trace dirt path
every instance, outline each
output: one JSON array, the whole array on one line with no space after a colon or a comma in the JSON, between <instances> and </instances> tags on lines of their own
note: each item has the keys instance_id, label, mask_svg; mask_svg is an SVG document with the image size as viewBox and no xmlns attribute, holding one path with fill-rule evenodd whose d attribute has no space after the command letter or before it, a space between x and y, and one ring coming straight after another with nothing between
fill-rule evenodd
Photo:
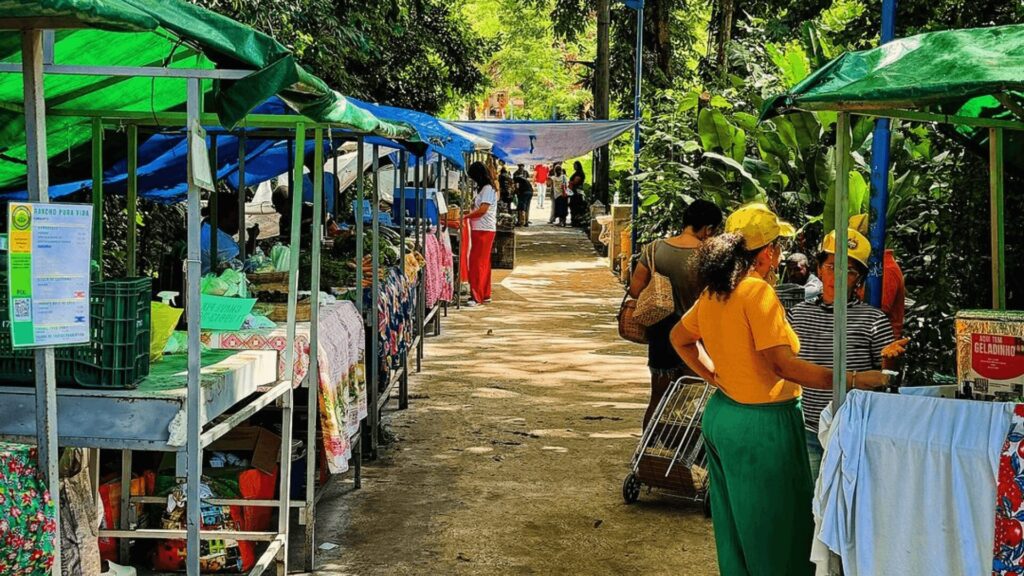
<instances>
[{"instance_id":1,"label":"dirt path","mask_svg":"<svg viewBox=\"0 0 1024 576\"><path fill-rule=\"evenodd\" d=\"M621 484L640 433L640 420L649 394L644 349L616 338L614 314L622 294L619 286L580 231L538 225L520 233L515 272L496 275L493 305L452 312L443 322L443 336L428 340L423 372L411 379L411 409L386 416L399 440L381 451L381 459L364 467L363 489L355 492L343 486L324 498L319 507L318 541L341 545L319 556L320 575L516 574L669 574L693 576L717 574L710 523L695 506L655 494L642 494L640 503L627 507L621 498Z\"/></svg>"}]
</instances>

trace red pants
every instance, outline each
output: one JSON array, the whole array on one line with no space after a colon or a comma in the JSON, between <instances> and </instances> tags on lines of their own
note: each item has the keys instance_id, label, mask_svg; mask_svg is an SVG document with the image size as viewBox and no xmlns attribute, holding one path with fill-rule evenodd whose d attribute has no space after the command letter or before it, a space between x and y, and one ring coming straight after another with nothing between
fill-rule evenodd
<instances>
[{"instance_id":1,"label":"red pants","mask_svg":"<svg viewBox=\"0 0 1024 576\"><path fill-rule=\"evenodd\" d=\"M472 230L471 235L471 244L468 267L470 288L473 300L479 303L491 298L491 253L495 235L495 231L480 231Z\"/></svg>"}]
</instances>

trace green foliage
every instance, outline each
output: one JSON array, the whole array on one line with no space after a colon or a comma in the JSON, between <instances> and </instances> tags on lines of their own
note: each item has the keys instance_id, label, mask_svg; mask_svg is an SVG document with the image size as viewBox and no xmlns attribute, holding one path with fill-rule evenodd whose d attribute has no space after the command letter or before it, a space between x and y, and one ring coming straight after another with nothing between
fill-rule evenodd
<instances>
[{"instance_id":1,"label":"green foliage","mask_svg":"<svg viewBox=\"0 0 1024 576\"><path fill-rule=\"evenodd\" d=\"M477 91L486 79L477 66L485 57L488 46L470 27L454 4L438 0L388 0L382 3L346 0L199 0L199 4L243 22L271 35L295 51L301 63L342 93L373 101L435 113L452 100Z\"/></svg>"},{"instance_id":2,"label":"green foliage","mask_svg":"<svg viewBox=\"0 0 1024 576\"><path fill-rule=\"evenodd\" d=\"M524 2L520 0L466 0L461 11L474 30L494 48L481 65L481 69L488 79L488 88L508 90L510 98L522 98L525 107L513 107L512 111L517 119L547 119L554 116L574 118L583 117L592 106L593 98L584 78L587 70L574 62L593 60L594 46L593 35L594 25L591 20L583 20L577 35L568 40L556 38L550 15L554 3L550 1ZM478 100L483 94L478 90L455 102L444 111L446 116L457 116L466 103Z\"/></svg>"}]
</instances>

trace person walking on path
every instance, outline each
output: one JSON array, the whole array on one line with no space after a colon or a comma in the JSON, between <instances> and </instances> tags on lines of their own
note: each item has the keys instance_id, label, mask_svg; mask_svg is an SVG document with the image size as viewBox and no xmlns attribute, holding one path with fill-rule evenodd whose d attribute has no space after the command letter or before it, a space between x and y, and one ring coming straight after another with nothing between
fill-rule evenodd
<instances>
[{"instance_id":1,"label":"person walking on path","mask_svg":"<svg viewBox=\"0 0 1024 576\"><path fill-rule=\"evenodd\" d=\"M549 168L543 164L539 164L534 167L534 179L536 186L536 193L538 197L538 207L543 210L544 207L544 203L547 192L547 184L549 176Z\"/></svg>"},{"instance_id":2,"label":"person walking on path","mask_svg":"<svg viewBox=\"0 0 1024 576\"><path fill-rule=\"evenodd\" d=\"M553 180L553 187L552 218L550 222L553 224L557 220L559 226L564 227L569 214L569 197L570 191L568 187L568 180L561 165L557 165Z\"/></svg>"},{"instance_id":3,"label":"person walking on path","mask_svg":"<svg viewBox=\"0 0 1024 576\"><path fill-rule=\"evenodd\" d=\"M491 252L496 232L497 216L497 199L491 175L484 164L480 162L474 162L467 171L467 176L478 186L473 201L473 210L465 216L470 226L469 278L471 297L467 305L471 307L491 300Z\"/></svg>"},{"instance_id":4,"label":"person walking on path","mask_svg":"<svg viewBox=\"0 0 1024 576\"><path fill-rule=\"evenodd\" d=\"M573 165L574 171L568 182L569 195L568 204L569 211L571 215L572 226L578 227L583 225L582 220L583 213L586 205L583 187L586 179L582 165L578 160Z\"/></svg>"},{"instance_id":5,"label":"person walking on path","mask_svg":"<svg viewBox=\"0 0 1024 576\"><path fill-rule=\"evenodd\" d=\"M534 193L533 185L529 173L525 168L524 164L519 164L513 178L514 186L516 193L517 225L524 227L529 226L529 215Z\"/></svg>"},{"instance_id":6,"label":"person walking on path","mask_svg":"<svg viewBox=\"0 0 1024 576\"><path fill-rule=\"evenodd\" d=\"M889 321L882 311L859 300L855 295L867 278L869 257L871 249L869 240L851 227L849 234L847 330L847 367L855 371L867 371L884 368L883 350L895 340ZM834 321L833 306L835 296L834 285L836 263L835 258L835 232L831 232L824 240L817 258L823 284L822 293L812 301L798 304L789 311L789 320L800 341L801 347L798 357L822 367L832 368L833 362ZM819 420L822 411L832 400L833 391L808 388L803 391L802 404L807 447L813 479L817 477L823 454L823 447L818 438Z\"/></svg>"},{"instance_id":7,"label":"person walking on path","mask_svg":"<svg viewBox=\"0 0 1024 576\"><path fill-rule=\"evenodd\" d=\"M699 277L697 267L697 252L703 242L715 234L723 219L723 214L715 204L705 200L696 200L685 209L682 222L684 230L678 235L650 243L643 251L630 280L629 289L631 297L637 298L650 282L652 270L668 277L672 286L675 311L663 320L647 328L648 348L648 364L651 374L651 396L642 422L645 430L655 410L671 383L684 375L697 375L686 366L673 348L669 338L670 332L686 311L697 301L704 287Z\"/></svg>"},{"instance_id":8,"label":"person walking on path","mask_svg":"<svg viewBox=\"0 0 1024 576\"><path fill-rule=\"evenodd\" d=\"M782 221L764 204L757 203L738 208L726 221L726 234L707 240L698 253L698 269L708 287L673 330L670 338L678 354L691 369L718 388L707 402L701 425L708 457L712 517L720 572L730 576L781 575L798 576L815 574L809 558L813 534L811 506L813 491L800 402L802 386L824 390L831 389L833 371L799 359L800 343L773 288L782 252L780 238L795 235L794 227ZM879 371L848 374L851 388L873 389L886 385L886 377ZM702 342L712 365L702 363L697 343Z\"/></svg>"}]
</instances>

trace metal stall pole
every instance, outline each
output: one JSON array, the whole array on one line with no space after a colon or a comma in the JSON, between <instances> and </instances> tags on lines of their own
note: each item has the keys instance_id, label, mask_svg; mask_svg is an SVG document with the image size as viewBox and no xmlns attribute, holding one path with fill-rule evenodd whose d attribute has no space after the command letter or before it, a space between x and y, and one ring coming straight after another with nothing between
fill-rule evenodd
<instances>
[{"instance_id":1,"label":"metal stall pole","mask_svg":"<svg viewBox=\"0 0 1024 576\"><path fill-rule=\"evenodd\" d=\"M407 250L405 241L407 233L407 229L405 216L406 210L406 189L408 181L408 154L405 150L399 151L400 159L399 171L401 176L401 181L399 191L400 195L399 206L399 226L401 239L400 254L400 264L404 276L406 266L405 258ZM400 398L401 396L401 391L407 387L408 377L408 365L409 351L405 350L401 356Z\"/></svg>"},{"instance_id":2,"label":"metal stall pole","mask_svg":"<svg viewBox=\"0 0 1024 576\"><path fill-rule=\"evenodd\" d=\"M364 216L363 204L365 196L364 171L364 136L357 136L357 147L356 198L354 211L356 234L356 306L363 323L365 345L365 335L368 330L372 330L372 323L376 321L373 317L366 313L364 300L363 277L363 264L365 252L364 239ZM360 447L372 443L372 431L369 421L361 423ZM364 344L364 386L369 397L369 382L372 382L372 377L366 378L367 351ZM369 420L369 409L367 417ZM369 398L367 404L370 405Z\"/></svg>"},{"instance_id":3,"label":"metal stall pole","mask_svg":"<svg viewBox=\"0 0 1024 576\"><path fill-rule=\"evenodd\" d=\"M305 147L306 125L300 122L295 126L294 143L294 158L291 168L293 188L291 192L292 209L290 234L289 281L287 319L286 366L290 373L291 384L283 397L282 416L282 428L279 487L278 532L284 535L285 544L277 554L277 571L280 576L285 576L288 571L288 556L287 537L290 520L291 452L293 432L294 390L295 383L294 348L296 337L296 322L297 314L301 248L301 226L303 195L303 165ZM311 360L314 347L311 340ZM314 369L311 362L310 369L311 374ZM315 236L310 240L319 241Z\"/></svg>"},{"instance_id":4,"label":"metal stall pole","mask_svg":"<svg viewBox=\"0 0 1024 576\"><path fill-rule=\"evenodd\" d=\"M445 182L442 178L444 170L444 159L438 152L437 173L437 184L435 196L435 209L437 212L437 221L434 226L434 236L437 241L437 249L440 250L441 228L441 219L439 199L443 193L443 186ZM441 333L440 301L434 303L435 310L433 318L434 326L434 336L439 336Z\"/></svg>"},{"instance_id":5,"label":"metal stall pole","mask_svg":"<svg viewBox=\"0 0 1024 576\"><path fill-rule=\"evenodd\" d=\"M48 171L43 64L43 30L32 29L22 32L22 62L24 109L26 128L26 158L29 201L48 203ZM35 350L35 387L36 433L39 463L49 491L55 512L55 516L54 561L51 573L58 576L62 573L61 562L60 492L59 488L58 459L57 407L54 354L53 347Z\"/></svg>"},{"instance_id":6,"label":"metal stall pole","mask_svg":"<svg viewBox=\"0 0 1024 576\"><path fill-rule=\"evenodd\" d=\"M201 516L200 488L202 452L200 442L200 434L202 402L202 389L200 383L201 357L201 295L200 290L201 268L200 233L200 190L191 173L195 162L207 162L209 158L195 158L192 154L191 140L200 126L200 79L190 78L187 83L187 111L189 179L187 201L187 316L188 344L187 377L187 443L186 448L187 550L191 551L187 556L186 565L188 576L200 576L200 542Z\"/></svg>"},{"instance_id":7,"label":"metal stall pole","mask_svg":"<svg viewBox=\"0 0 1024 576\"><path fill-rule=\"evenodd\" d=\"M423 196L425 196L425 180L427 176L426 163L426 154L417 160L416 194L415 198L416 212L415 245L416 251L422 255L424 251L421 241L421 231L423 219ZM420 373L422 368L423 323L423 301L422 297L423 277L422 267L417 276L414 317L414 325L415 333L418 337L416 344L416 372Z\"/></svg>"},{"instance_id":8,"label":"metal stall pole","mask_svg":"<svg viewBox=\"0 0 1024 576\"><path fill-rule=\"evenodd\" d=\"M103 276L103 208L104 204L102 195L103 189L103 141L104 131L101 118L94 118L92 122L92 190L93 218L93 258L99 263L99 273L101 280Z\"/></svg>"},{"instance_id":9,"label":"metal stall pole","mask_svg":"<svg viewBox=\"0 0 1024 576\"><path fill-rule=\"evenodd\" d=\"M868 236L872 248L868 264L869 273L866 282L866 294L868 302L873 306L881 308L884 274L884 263L885 241L887 229L887 213L889 202L889 178L890 172L891 118L877 118L873 133L871 156L869 224ZM882 20L880 43L886 44L894 40L897 0L882 0L881 13Z\"/></svg>"},{"instance_id":10,"label":"metal stall pole","mask_svg":"<svg viewBox=\"0 0 1024 576\"><path fill-rule=\"evenodd\" d=\"M638 234L637 220L639 209L640 182L637 178L640 168L641 134L640 124L641 118L642 65L644 10L643 3L639 2L636 11L636 42L635 55L634 124L633 144L634 154L633 172L634 178L632 185L631 204L631 256L637 254Z\"/></svg>"},{"instance_id":11,"label":"metal stall pole","mask_svg":"<svg viewBox=\"0 0 1024 576\"><path fill-rule=\"evenodd\" d=\"M372 459L376 459L380 435L380 413L378 402L380 391L380 336L379 309L380 303L379 256L379 145L373 144L372 151L373 188L371 192L371 242L371 308L370 313L371 335L371 374L368 390L369 408L368 412L371 434L369 450Z\"/></svg>"},{"instance_id":12,"label":"metal stall pole","mask_svg":"<svg viewBox=\"0 0 1024 576\"><path fill-rule=\"evenodd\" d=\"M215 189L210 191L209 205L210 247L210 271L215 274L219 263L219 233L219 198ZM211 174L216 189L217 176L217 154L218 136L215 134L210 136L210 140L211 146L208 152Z\"/></svg>"},{"instance_id":13,"label":"metal stall pole","mask_svg":"<svg viewBox=\"0 0 1024 576\"><path fill-rule=\"evenodd\" d=\"M333 217L336 222L340 222L342 213L343 197L340 184L340 178L338 174L338 157L340 153L339 147L335 147L333 141L334 135L332 129L328 134L331 140L330 150L331 149L333 169L333 178L334 212Z\"/></svg>"},{"instance_id":14,"label":"metal stall pole","mask_svg":"<svg viewBox=\"0 0 1024 576\"><path fill-rule=\"evenodd\" d=\"M319 290L321 267L321 247L323 195L323 169L317 169L313 175L314 216L311 233L312 243L311 251L310 342L310 362L307 383L308 388L306 449L305 526L305 571L313 572L315 568L315 498L316 430L319 382L318 350ZM314 167L323 167L323 130L317 127L314 131L315 153L314 151Z\"/></svg>"},{"instance_id":15,"label":"metal stall pole","mask_svg":"<svg viewBox=\"0 0 1024 576\"><path fill-rule=\"evenodd\" d=\"M837 139L835 159L836 189L834 208L834 220L836 224L835 274L834 331L833 354L833 404L836 414L845 401L847 390L846 363L847 335L846 331L847 317L847 298L848 222L849 218L848 193L848 186L850 167L850 150L851 142L849 113L839 111L837 122ZM835 554L830 554L828 573L831 576L839 576L842 572L840 558Z\"/></svg>"},{"instance_id":16,"label":"metal stall pole","mask_svg":"<svg viewBox=\"0 0 1024 576\"><path fill-rule=\"evenodd\" d=\"M356 198L354 210L356 237L356 305L361 316L364 312L363 273L362 263L364 256L364 237L363 201L365 196L364 183L364 139L360 135L357 139L357 155Z\"/></svg>"},{"instance_id":17,"label":"metal stall pole","mask_svg":"<svg viewBox=\"0 0 1024 576\"><path fill-rule=\"evenodd\" d=\"M991 220L990 231L991 236L992 280L993 308L997 310L1006 310L1005 238L1004 205L1004 134L1002 128L989 128L990 190L990 216Z\"/></svg>"},{"instance_id":18,"label":"metal stall pole","mask_svg":"<svg viewBox=\"0 0 1024 576\"><path fill-rule=\"evenodd\" d=\"M137 217L138 189L137 185L138 157L138 125L130 124L127 128L127 154L128 236L128 258L127 273L128 277L135 277L137 273ZM121 450L121 486L130 486L132 478L132 463L133 457L132 450ZM118 528L122 530L129 530L131 525L130 518L132 511L130 498L122 496L120 504L120 519ZM123 563L129 562L130 542L129 538L120 538L119 543L119 560Z\"/></svg>"},{"instance_id":19,"label":"metal stall pole","mask_svg":"<svg viewBox=\"0 0 1024 576\"><path fill-rule=\"evenodd\" d=\"M833 389L833 403L837 412L844 402L847 390L846 373L847 332L846 327L848 293L847 294L848 224L849 216L848 187L850 167L850 148L851 142L849 113L839 112L837 123L836 168L836 187L834 214L836 241L835 258L836 262L834 283L836 288L834 308Z\"/></svg>"},{"instance_id":20,"label":"metal stall pole","mask_svg":"<svg viewBox=\"0 0 1024 576\"><path fill-rule=\"evenodd\" d=\"M239 260L244 263L247 257L247 236L245 212L246 200L246 175L245 171L247 140L247 134L243 131L237 139L238 145L238 187L237 185L238 197L239 237Z\"/></svg>"},{"instance_id":21,"label":"metal stall pole","mask_svg":"<svg viewBox=\"0 0 1024 576\"><path fill-rule=\"evenodd\" d=\"M127 277L135 277L137 273L137 225L138 191L137 173L138 167L138 125L130 124L127 128L127 170L128 174L127 185L127 222L128 226L127 251Z\"/></svg>"}]
</instances>

